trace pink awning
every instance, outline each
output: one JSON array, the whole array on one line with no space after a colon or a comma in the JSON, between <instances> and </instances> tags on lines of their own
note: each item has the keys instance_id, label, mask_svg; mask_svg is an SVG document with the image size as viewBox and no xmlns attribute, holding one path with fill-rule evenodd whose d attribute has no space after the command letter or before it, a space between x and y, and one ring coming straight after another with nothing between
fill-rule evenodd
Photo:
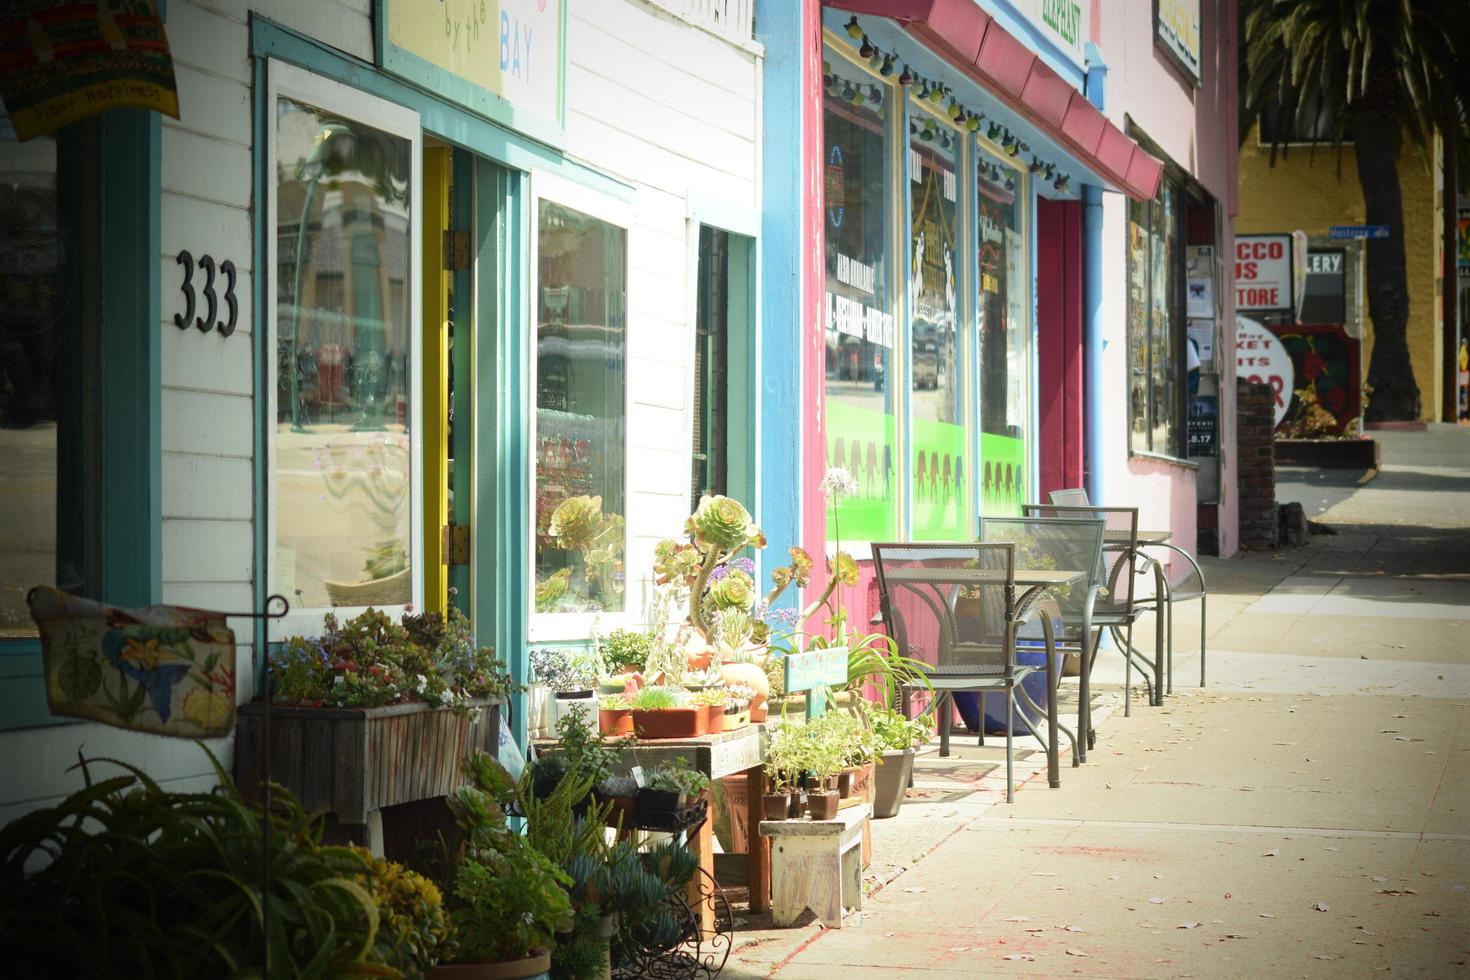
<instances>
[{"instance_id":1,"label":"pink awning","mask_svg":"<svg viewBox=\"0 0 1470 980\"><path fill-rule=\"evenodd\" d=\"M978 82L1004 104L1100 176L1136 199L1147 200L1156 196L1164 163L1141 149L1084 97L972 0L822 0L825 7L894 19L958 70Z\"/></svg>"}]
</instances>

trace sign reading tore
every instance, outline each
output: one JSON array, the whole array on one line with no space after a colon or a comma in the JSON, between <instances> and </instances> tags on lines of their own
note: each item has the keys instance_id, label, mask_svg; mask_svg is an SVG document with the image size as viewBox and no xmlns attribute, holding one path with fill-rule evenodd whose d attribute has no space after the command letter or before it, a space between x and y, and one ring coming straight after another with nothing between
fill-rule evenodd
<instances>
[{"instance_id":1,"label":"sign reading tore","mask_svg":"<svg viewBox=\"0 0 1470 980\"><path fill-rule=\"evenodd\" d=\"M1292 240L1289 234L1237 235L1235 249L1236 310L1241 311L1291 311L1293 291Z\"/></svg>"}]
</instances>

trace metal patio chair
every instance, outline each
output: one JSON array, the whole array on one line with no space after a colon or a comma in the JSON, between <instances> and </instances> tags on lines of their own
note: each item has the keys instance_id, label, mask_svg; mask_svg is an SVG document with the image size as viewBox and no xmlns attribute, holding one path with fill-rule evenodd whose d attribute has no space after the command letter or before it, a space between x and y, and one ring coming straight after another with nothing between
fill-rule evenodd
<instances>
[{"instance_id":1,"label":"metal patio chair","mask_svg":"<svg viewBox=\"0 0 1470 980\"><path fill-rule=\"evenodd\" d=\"M927 676L935 692L940 732L940 756L949 755L951 695L957 691L1003 691L1006 698L1006 770L1007 802L1013 802L1013 737L1018 699L1039 717L1043 713L1020 684L1030 674L1045 669L1051 688L1055 645L1049 617L1041 617L1048 662L1044 668L1016 663L1016 635L1027 615L1035 612L1034 589L1018 602L1015 581L1015 548L1007 544L946 543L873 543L872 548L880 605L886 629L902 654L930 665ZM1056 730L1050 726L1045 739L1022 710L1021 721L1047 752L1049 781L1056 786L1057 760ZM905 715L912 692L920 688L906 685L901 692Z\"/></svg>"},{"instance_id":2,"label":"metal patio chair","mask_svg":"<svg viewBox=\"0 0 1470 980\"><path fill-rule=\"evenodd\" d=\"M1153 609L1152 604L1136 601L1135 578L1152 571L1152 561L1137 548L1137 508L1077 507L1028 504L1022 507L1025 517L1100 519L1105 522L1105 543L1089 584L1099 588L1093 609L1091 626L1110 628L1123 653L1125 669L1125 717L1131 715L1132 668L1138 667L1148 689L1150 704L1154 702L1163 673L1164 653L1163 616L1157 619L1155 656L1151 664L1133 642L1133 626L1142 616ZM1089 657L1085 658L1080 675L1081 710L1088 721L1079 724L1090 748L1095 745L1095 732L1090 725L1090 676L1101 644L1095 640ZM1109 551L1122 552L1109 564Z\"/></svg>"},{"instance_id":3,"label":"metal patio chair","mask_svg":"<svg viewBox=\"0 0 1470 980\"><path fill-rule=\"evenodd\" d=\"M1102 633L1095 621L1095 610L1103 587L1097 580L1103 557L1105 522L1100 518L1054 517L999 517L981 519L980 538L984 543L1012 543L1016 549L1017 568L1085 570L1089 575L1086 581L1049 590L1041 602L1041 615L1048 618L1055 614L1054 634L1058 655L1074 649L1086 665ZM1074 766L1085 759L1085 749L1070 729L1060 726L1073 746ZM1053 675L1055 686L1048 693L1056 699L1060 685L1061 666L1059 657ZM1078 709L1078 730L1085 732L1086 717L1080 698Z\"/></svg>"},{"instance_id":4,"label":"metal patio chair","mask_svg":"<svg viewBox=\"0 0 1470 980\"><path fill-rule=\"evenodd\" d=\"M1164 599L1167 619L1168 648L1165 693L1172 693L1172 657L1174 642L1172 616L1174 603L1199 600L1201 616L1200 631L1200 687L1206 686L1207 629L1207 584L1201 567L1195 557L1186 550L1169 542L1141 544L1144 550L1163 548L1183 558L1187 568L1184 576L1177 581L1164 580L1167 593ZM1050 492L1050 500L1053 505L1090 507L1086 488L1071 488Z\"/></svg>"}]
</instances>

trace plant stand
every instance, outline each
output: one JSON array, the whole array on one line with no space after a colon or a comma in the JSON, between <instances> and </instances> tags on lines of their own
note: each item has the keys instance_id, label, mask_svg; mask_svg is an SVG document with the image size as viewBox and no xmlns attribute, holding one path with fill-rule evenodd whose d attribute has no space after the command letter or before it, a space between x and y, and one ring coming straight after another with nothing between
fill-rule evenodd
<instances>
[{"instance_id":1,"label":"plant stand","mask_svg":"<svg viewBox=\"0 0 1470 980\"><path fill-rule=\"evenodd\" d=\"M267 744L266 705L258 700L238 707L234 771L237 784L247 799L261 800L266 779L285 787L307 810L325 810L345 826L346 833L379 854L383 852L382 809L448 795L461 784L460 762L481 750L495 757L498 751L500 701L475 701L467 714L415 703L364 709L303 708L271 705Z\"/></svg>"},{"instance_id":2,"label":"plant stand","mask_svg":"<svg viewBox=\"0 0 1470 980\"><path fill-rule=\"evenodd\" d=\"M827 928L842 928L844 909L861 910L863 901L861 848L864 824L871 812L867 803L840 811L836 819L827 821L795 820L761 821L759 834L771 839L771 875L773 924L778 927L790 927L808 907Z\"/></svg>"}]
</instances>

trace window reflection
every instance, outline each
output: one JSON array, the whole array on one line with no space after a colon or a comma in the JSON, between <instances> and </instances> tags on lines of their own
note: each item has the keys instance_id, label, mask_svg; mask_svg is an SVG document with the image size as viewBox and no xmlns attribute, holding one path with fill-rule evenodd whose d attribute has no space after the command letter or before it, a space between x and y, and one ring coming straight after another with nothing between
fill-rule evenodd
<instances>
[{"instance_id":1,"label":"window reflection","mask_svg":"<svg viewBox=\"0 0 1470 980\"><path fill-rule=\"evenodd\" d=\"M960 398L962 371L956 328L959 264L959 220L957 170L959 136L953 129L916 109L910 135L911 214L910 269L913 318L910 342L912 390L912 537L921 540L959 540L966 530L967 465L965 415Z\"/></svg>"},{"instance_id":2,"label":"window reflection","mask_svg":"<svg viewBox=\"0 0 1470 980\"><path fill-rule=\"evenodd\" d=\"M626 372L626 230L544 199L538 213L538 238L536 447L535 610L542 613L617 611L624 609L624 473Z\"/></svg>"},{"instance_id":3,"label":"window reflection","mask_svg":"<svg viewBox=\"0 0 1470 980\"><path fill-rule=\"evenodd\" d=\"M275 585L303 607L404 604L411 600L411 448L409 321L411 143L404 139L282 97L276 109L277 364L274 514L276 526Z\"/></svg>"},{"instance_id":4,"label":"window reflection","mask_svg":"<svg viewBox=\"0 0 1470 980\"><path fill-rule=\"evenodd\" d=\"M1020 171L983 153L978 166L978 249L980 359L981 479L982 513L993 516L1016 513L1027 499L1025 442L1030 411L1030 385L1031 343L1024 233L1024 180Z\"/></svg>"},{"instance_id":5,"label":"window reflection","mask_svg":"<svg viewBox=\"0 0 1470 980\"><path fill-rule=\"evenodd\" d=\"M826 226L825 407L827 463L849 469L857 484L858 492L841 496L837 513L828 517L828 536L852 540L889 540L896 534L895 421L891 380L896 331L889 251L892 241L889 204L895 184L887 158L885 138L892 98L889 87L834 56L826 63L823 140Z\"/></svg>"}]
</instances>

